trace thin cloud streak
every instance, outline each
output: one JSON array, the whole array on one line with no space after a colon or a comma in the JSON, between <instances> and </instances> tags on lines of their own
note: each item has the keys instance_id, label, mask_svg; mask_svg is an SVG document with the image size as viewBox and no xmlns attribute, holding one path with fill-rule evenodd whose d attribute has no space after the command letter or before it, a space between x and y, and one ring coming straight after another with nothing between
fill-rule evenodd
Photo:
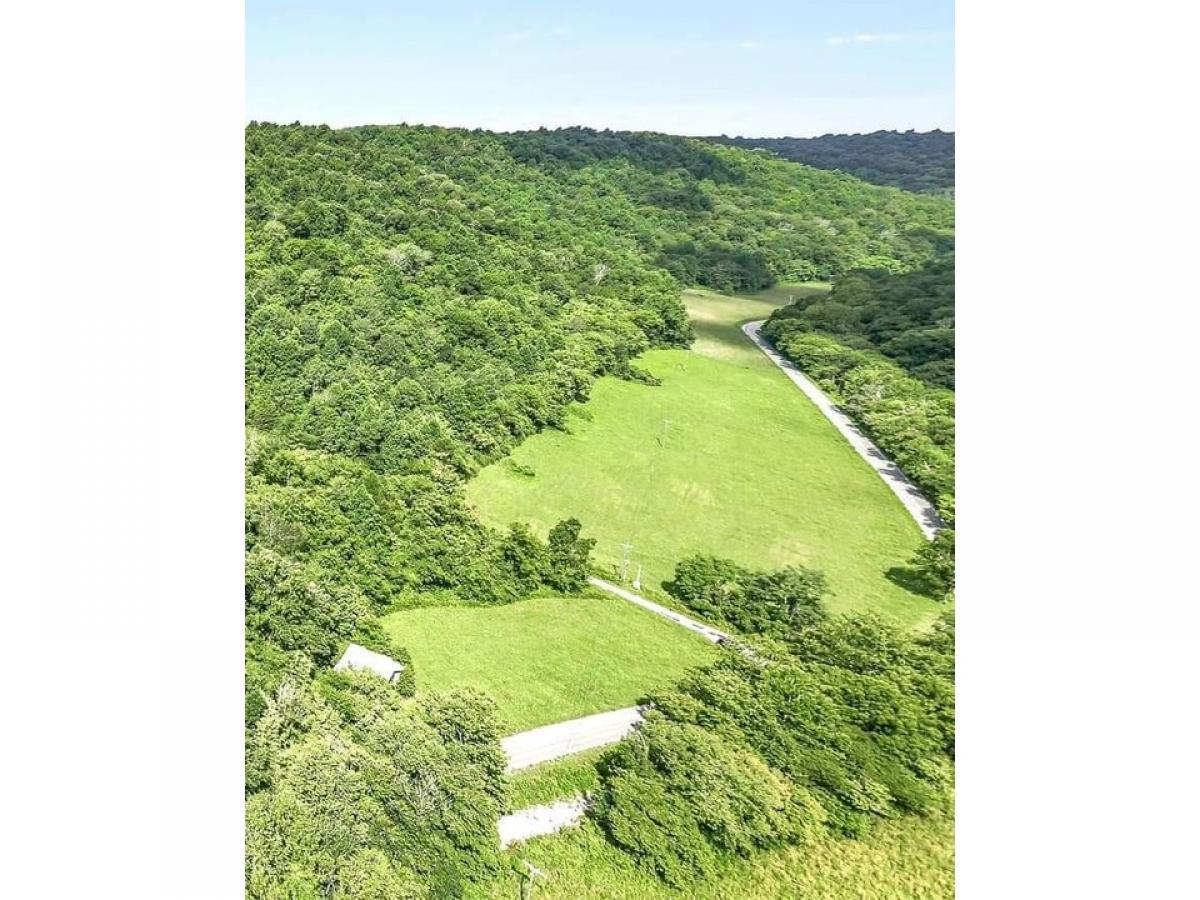
<instances>
[{"instance_id":1,"label":"thin cloud streak","mask_svg":"<svg viewBox=\"0 0 1200 900\"><path fill-rule=\"evenodd\" d=\"M851 44L891 43L909 40L911 36L902 34L858 33L850 36L834 36L826 39L826 43L831 46L837 46Z\"/></svg>"}]
</instances>

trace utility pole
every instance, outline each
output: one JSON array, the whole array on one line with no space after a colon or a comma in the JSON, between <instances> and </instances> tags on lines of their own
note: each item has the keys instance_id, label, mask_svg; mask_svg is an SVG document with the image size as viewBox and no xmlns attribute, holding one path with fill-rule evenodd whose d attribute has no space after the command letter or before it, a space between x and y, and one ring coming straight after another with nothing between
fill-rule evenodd
<instances>
[{"instance_id":1,"label":"utility pole","mask_svg":"<svg viewBox=\"0 0 1200 900\"><path fill-rule=\"evenodd\" d=\"M637 573L634 580L632 585L635 590L640 590L641 586L641 579L642 567L640 563L637 568Z\"/></svg>"},{"instance_id":2,"label":"utility pole","mask_svg":"<svg viewBox=\"0 0 1200 900\"><path fill-rule=\"evenodd\" d=\"M522 900L529 900L532 898L534 882L538 877L547 878L546 873L532 865L528 860L522 859L523 865L528 869L522 884Z\"/></svg>"},{"instance_id":3,"label":"utility pole","mask_svg":"<svg viewBox=\"0 0 1200 900\"><path fill-rule=\"evenodd\" d=\"M620 576L619 580L624 583L627 579L628 570L630 559L630 554L634 546L632 542L627 540L621 547L623 551L623 558L620 571Z\"/></svg>"},{"instance_id":4,"label":"utility pole","mask_svg":"<svg viewBox=\"0 0 1200 900\"><path fill-rule=\"evenodd\" d=\"M665 447L671 423L671 419L663 419L662 426L658 439L658 443L660 447Z\"/></svg>"}]
</instances>

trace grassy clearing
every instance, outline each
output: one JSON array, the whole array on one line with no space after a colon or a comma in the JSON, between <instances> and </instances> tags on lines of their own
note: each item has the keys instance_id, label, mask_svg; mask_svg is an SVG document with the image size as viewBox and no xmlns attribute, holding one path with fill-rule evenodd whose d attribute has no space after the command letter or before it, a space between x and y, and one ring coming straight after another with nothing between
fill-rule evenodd
<instances>
[{"instance_id":1,"label":"grassy clearing","mask_svg":"<svg viewBox=\"0 0 1200 900\"><path fill-rule=\"evenodd\" d=\"M595 790L599 785L599 775L595 765L601 756L611 748L601 747L579 753L514 773L509 776L509 809L516 810L551 802Z\"/></svg>"},{"instance_id":2,"label":"grassy clearing","mask_svg":"<svg viewBox=\"0 0 1200 900\"><path fill-rule=\"evenodd\" d=\"M796 298L813 294L828 293L829 285L825 283L779 285L756 294L731 296L700 289L686 290L683 296L695 334L694 351L711 358L769 371L772 365L752 343L746 339L740 329L745 322L766 319L774 310L791 302Z\"/></svg>"},{"instance_id":3,"label":"grassy clearing","mask_svg":"<svg viewBox=\"0 0 1200 900\"><path fill-rule=\"evenodd\" d=\"M383 624L392 637L412 653L419 693L461 687L475 687L496 699L509 733L634 704L648 691L673 684L686 669L710 660L718 651L704 639L620 599L596 592L580 597L537 598L500 607L437 607L396 612L384 618Z\"/></svg>"},{"instance_id":4,"label":"grassy clearing","mask_svg":"<svg viewBox=\"0 0 1200 900\"><path fill-rule=\"evenodd\" d=\"M536 897L540 900L673 900L686 896L698 900L790 900L801 897L825 900L948 900L954 896L954 841L952 821L946 818L917 819L912 817L880 824L865 841L828 838L806 846L758 856L751 861L736 864L721 876L678 893L634 865L632 859L608 843L596 827L588 823L577 829L518 845L507 854L514 862L526 859L550 876L537 882ZM479 890L477 899L519 898L520 882L516 874L507 872Z\"/></svg>"},{"instance_id":5,"label":"grassy clearing","mask_svg":"<svg viewBox=\"0 0 1200 900\"><path fill-rule=\"evenodd\" d=\"M658 598L678 559L697 552L719 554L758 568L803 563L826 571L832 590L830 605L834 610L878 610L906 625L920 626L935 617L938 604L903 589L884 577L889 568L903 566L921 540L920 531L891 492L818 411L740 332L740 323L762 317L800 291L823 288L793 285L745 299L692 290L684 296L698 333L695 350L652 350L639 363L663 381L655 387L607 378L596 384L591 400L574 411L569 432L544 432L524 442L507 461L486 468L468 485L468 497L484 519L499 525L522 520L544 535L558 519L575 515L598 541L594 558L602 565L619 566L626 542L632 544L630 578L641 565L643 591Z\"/></svg>"}]
</instances>

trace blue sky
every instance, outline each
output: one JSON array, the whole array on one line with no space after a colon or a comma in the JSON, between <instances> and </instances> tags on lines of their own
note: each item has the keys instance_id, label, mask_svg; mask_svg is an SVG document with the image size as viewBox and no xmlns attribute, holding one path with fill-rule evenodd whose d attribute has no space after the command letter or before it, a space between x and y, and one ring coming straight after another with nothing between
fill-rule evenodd
<instances>
[{"instance_id":1,"label":"blue sky","mask_svg":"<svg viewBox=\"0 0 1200 900\"><path fill-rule=\"evenodd\" d=\"M246 114L248 119L345 125L409 122L506 130L572 124L690 134L774 136L953 126L953 0L767 0L599 2L409 0L247 0Z\"/></svg>"}]
</instances>

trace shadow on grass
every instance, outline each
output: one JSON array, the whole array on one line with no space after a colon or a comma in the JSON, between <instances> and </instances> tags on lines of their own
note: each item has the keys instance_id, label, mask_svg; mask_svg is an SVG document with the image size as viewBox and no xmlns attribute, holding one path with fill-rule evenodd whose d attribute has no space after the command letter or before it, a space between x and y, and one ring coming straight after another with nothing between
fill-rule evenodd
<instances>
[{"instance_id":1,"label":"shadow on grass","mask_svg":"<svg viewBox=\"0 0 1200 900\"><path fill-rule=\"evenodd\" d=\"M718 345L723 349L737 351L742 351L752 346L741 329L741 325L725 322L697 320L692 321L694 335L697 341L703 340Z\"/></svg>"},{"instance_id":2,"label":"shadow on grass","mask_svg":"<svg viewBox=\"0 0 1200 900\"><path fill-rule=\"evenodd\" d=\"M828 285L783 284L759 292L723 294L707 289L697 289L695 310L691 318L695 338L715 345L722 350L744 351L750 345L741 329L745 322L760 319L767 319L774 310L786 306L793 300L812 295L828 294ZM698 311L710 302L719 305L715 315L700 315Z\"/></svg>"},{"instance_id":3,"label":"shadow on grass","mask_svg":"<svg viewBox=\"0 0 1200 900\"><path fill-rule=\"evenodd\" d=\"M534 469L527 465L519 463L510 457L505 460L504 465L507 470L515 475L525 478L531 479L535 477L536 473Z\"/></svg>"},{"instance_id":4,"label":"shadow on grass","mask_svg":"<svg viewBox=\"0 0 1200 900\"><path fill-rule=\"evenodd\" d=\"M885 573L887 579L903 589L915 594L939 601L944 599L933 584L916 570L906 566L894 566Z\"/></svg>"}]
</instances>

